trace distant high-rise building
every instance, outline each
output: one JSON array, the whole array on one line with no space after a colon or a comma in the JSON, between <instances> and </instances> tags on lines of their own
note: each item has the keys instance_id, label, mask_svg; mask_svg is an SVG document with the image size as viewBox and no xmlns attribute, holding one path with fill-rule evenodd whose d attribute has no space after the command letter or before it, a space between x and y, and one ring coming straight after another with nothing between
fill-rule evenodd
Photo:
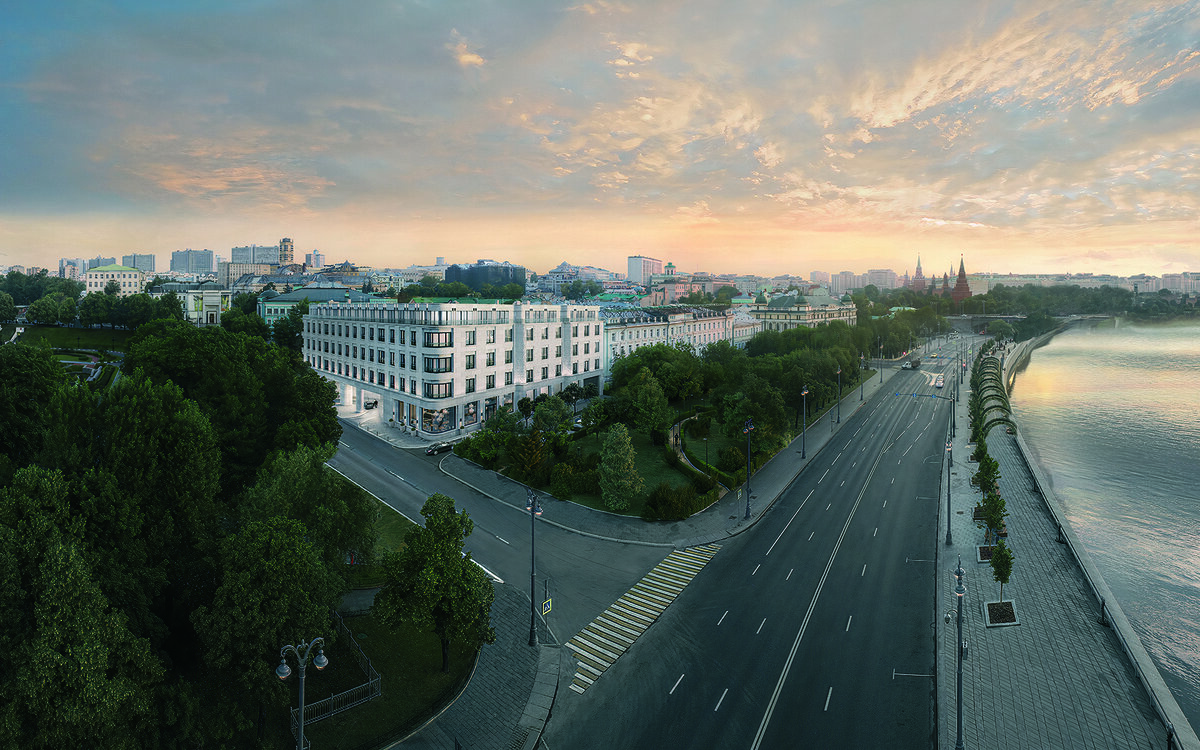
<instances>
[{"instance_id":1,"label":"distant high-rise building","mask_svg":"<svg viewBox=\"0 0 1200 750\"><path fill-rule=\"evenodd\" d=\"M294 244L292 239L284 237L279 242L279 250L278 265L283 266L294 264Z\"/></svg>"},{"instance_id":2,"label":"distant high-rise building","mask_svg":"<svg viewBox=\"0 0 1200 750\"><path fill-rule=\"evenodd\" d=\"M311 268L320 268L325 266L325 256L321 253L315 250L314 252L305 254L305 265Z\"/></svg>"},{"instance_id":3,"label":"distant high-rise building","mask_svg":"<svg viewBox=\"0 0 1200 750\"><path fill-rule=\"evenodd\" d=\"M639 255L637 256L629 256L627 260L627 280L632 284L644 285L649 283L652 276L656 274L662 274L664 270L663 261Z\"/></svg>"},{"instance_id":4,"label":"distant high-rise building","mask_svg":"<svg viewBox=\"0 0 1200 750\"><path fill-rule=\"evenodd\" d=\"M880 290L897 288L897 275L892 269L870 269L867 274L867 283L875 286Z\"/></svg>"},{"instance_id":5,"label":"distant high-rise building","mask_svg":"<svg viewBox=\"0 0 1200 750\"><path fill-rule=\"evenodd\" d=\"M155 273L156 256L152 254L139 254L135 253L123 256L121 265L128 267L132 267L147 273Z\"/></svg>"},{"instance_id":6,"label":"distant high-rise building","mask_svg":"<svg viewBox=\"0 0 1200 750\"><path fill-rule=\"evenodd\" d=\"M176 272L200 274L210 274L214 272L213 257L212 251L207 249L199 251L188 249L181 251L173 251L171 255L170 270Z\"/></svg>"},{"instance_id":7,"label":"distant high-rise building","mask_svg":"<svg viewBox=\"0 0 1200 750\"><path fill-rule=\"evenodd\" d=\"M115 265L116 261L115 257L109 257L107 258L98 256L94 258L87 260L87 270L101 266L110 265Z\"/></svg>"},{"instance_id":8,"label":"distant high-rise building","mask_svg":"<svg viewBox=\"0 0 1200 750\"><path fill-rule=\"evenodd\" d=\"M262 246L253 244L251 245L231 248L231 255L230 262L237 264L248 264L246 263L277 265L279 261L279 246Z\"/></svg>"},{"instance_id":9,"label":"distant high-rise building","mask_svg":"<svg viewBox=\"0 0 1200 750\"><path fill-rule=\"evenodd\" d=\"M521 266L511 264L507 262L499 263L492 261L479 260L476 264L467 266L453 265L446 269L445 278L447 282L461 282L475 290L480 290L485 283L497 287L503 286L511 283L516 283L524 287L526 278L526 269Z\"/></svg>"}]
</instances>

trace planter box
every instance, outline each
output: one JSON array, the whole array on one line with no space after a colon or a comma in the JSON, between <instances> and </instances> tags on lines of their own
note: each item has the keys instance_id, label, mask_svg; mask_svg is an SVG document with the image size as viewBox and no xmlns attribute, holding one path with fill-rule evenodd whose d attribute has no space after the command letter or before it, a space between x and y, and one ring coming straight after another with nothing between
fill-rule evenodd
<instances>
[{"instance_id":1,"label":"planter box","mask_svg":"<svg viewBox=\"0 0 1200 750\"><path fill-rule=\"evenodd\" d=\"M1015 609L1015 602L1011 600L984 602L984 616L985 626L989 628L998 627L1016 626L1021 624Z\"/></svg>"}]
</instances>

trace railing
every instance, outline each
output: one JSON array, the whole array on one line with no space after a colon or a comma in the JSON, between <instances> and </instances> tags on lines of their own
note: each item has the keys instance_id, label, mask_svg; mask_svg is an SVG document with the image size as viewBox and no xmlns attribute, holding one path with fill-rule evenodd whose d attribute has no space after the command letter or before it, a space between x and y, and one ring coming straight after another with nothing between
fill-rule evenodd
<instances>
[{"instance_id":1,"label":"railing","mask_svg":"<svg viewBox=\"0 0 1200 750\"><path fill-rule=\"evenodd\" d=\"M304 722L306 726L367 702L381 695L381 678L345 624L340 614L334 612L336 630L339 636L345 638L349 649L355 657L368 682L322 700L306 705ZM291 725L294 737L298 731L298 709L294 708L291 711Z\"/></svg>"}]
</instances>

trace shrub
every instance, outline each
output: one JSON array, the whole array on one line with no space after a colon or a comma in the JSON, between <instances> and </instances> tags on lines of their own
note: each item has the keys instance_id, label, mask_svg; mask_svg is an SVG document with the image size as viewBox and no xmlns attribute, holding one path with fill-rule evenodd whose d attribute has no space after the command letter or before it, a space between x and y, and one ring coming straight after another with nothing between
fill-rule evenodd
<instances>
[{"instance_id":1,"label":"shrub","mask_svg":"<svg viewBox=\"0 0 1200 750\"><path fill-rule=\"evenodd\" d=\"M744 470L746 462L746 456L737 446L727 446L721 450L718 459L718 467L724 471L729 472L737 472L739 469Z\"/></svg>"},{"instance_id":2,"label":"shrub","mask_svg":"<svg viewBox=\"0 0 1200 750\"><path fill-rule=\"evenodd\" d=\"M703 474L694 474L692 480L692 485L696 492L702 494L708 493L716 487L716 481L713 477Z\"/></svg>"},{"instance_id":3,"label":"shrub","mask_svg":"<svg viewBox=\"0 0 1200 750\"><path fill-rule=\"evenodd\" d=\"M678 455L672 447L663 447L663 455L665 463L672 468L679 468L681 463Z\"/></svg>"},{"instance_id":4,"label":"shrub","mask_svg":"<svg viewBox=\"0 0 1200 750\"><path fill-rule=\"evenodd\" d=\"M694 487L690 484L674 488L664 481L653 489L643 509L643 518L650 520L659 520L668 521L685 519L703 507L702 496L698 496Z\"/></svg>"},{"instance_id":5,"label":"shrub","mask_svg":"<svg viewBox=\"0 0 1200 750\"><path fill-rule=\"evenodd\" d=\"M564 463L560 463L555 465L551 473L550 492L556 497L561 500L571 500L575 481L575 472L571 465Z\"/></svg>"}]
</instances>

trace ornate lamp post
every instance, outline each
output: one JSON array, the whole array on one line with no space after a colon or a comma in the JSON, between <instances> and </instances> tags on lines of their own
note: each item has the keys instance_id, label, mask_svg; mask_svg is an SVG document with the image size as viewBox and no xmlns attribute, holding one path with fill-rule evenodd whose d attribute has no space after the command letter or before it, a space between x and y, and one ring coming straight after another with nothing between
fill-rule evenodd
<instances>
[{"instance_id":1,"label":"ornate lamp post","mask_svg":"<svg viewBox=\"0 0 1200 750\"><path fill-rule=\"evenodd\" d=\"M806 398L809 392L806 385L801 392L803 401L802 420L802 459L806 459L806 419L807 415Z\"/></svg>"},{"instance_id":2,"label":"ornate lamp post","mask_svg":"<svg viewBox=\"0 0 1200 750\"><path fill-rule=\"evenodd\" d=\"M838 381L838 400L837 421L840 425L840 407L842 398L841 393L841 379L842 369L839 364L837 371Z\"/></svg>"},{"instance_id":3,"label":"ornate lamp post","mask_svg":"<svg viewBox=\"0 0 1200 750\"><path fill-rule=\"evenodd\" d=\"M965 750L963 735L962 682L962 665L964 653L964 644L962 634L962 622L963 602L966 589L963 583L963 577L965 573L961 565L961 554L958 560L958 566L955 572L957 582L954 590L957 600L957 672L957 731L956 750Z\"/></svg>"},{"instance_id":4,"label":"ornate lamp post","mask_svg":"<svg viewBox=\"0 0 1200 750\"><path fill-rule=\"evenodd\" d=\"M286 655L289 651L296 657L299 667L299 698L297 750L305 750L304 729L305 687L305 677L306 667L312 648L317 647L317 654L312 661L314 666L320 671L328 665L328 660L323 653L323 637L318 637L307 643L302 641L297 646L287 645L280 648L280 663L275 672L276 676L281 680L285 680L291 675L291 670L286 661Z\"/></svg>"},{"instance_id":5,"label":"ornate lamp post","mask_svg":"<svg viewBox=\"0 0 1200 750\"><path fill-rule=\"evenodd\" d=\"M860 354L860 370L858 374L860 381L860 402L864 401L863 396L863 392L864 380L861 375L862 369L865 369L864 364L865 355Z\"/></svg>"},{"instance_id":6,"label":"ornate lamp post","mask_svg":"<svg viewBox=\"0 0 1200 750\"><path fill-rule=\"evenodd\" d=\"M750 497L751 491L750 481L751 469L751 432L755 429L753 424L752 419L747 419L745 423L743 432L747 437L747 464L746 487L746 503L745 520L749 520L751 516L751 501Z\"/></svg>"},{"instance_id":7,"label":"ornate lamp post","mask_svg":"<svg viewBox=\"0 0 1200 750\"><path fill-rule=\"evenodd\" d=\"M536 545L536 517L542 515L542 510L538 496L532 489L527 489L527 505L526 510L530 512L531 522L531 571L530 576L531 610L529 646L538 646L536 626L537 609L535 583Z\"/></svg>"},{"instance_id":8,"label":"ornate lamp post","mask_svg":"<svg viewBox=\"0 0 1200 750\"><path fill-rule=\"evenodd\" d=\"M952 441L947 440L946 445L946 449L949 459L948 467L946 472L947 478L947 525L946 546L952 545L951 522L952 518L951 511L951 492L950 471L949 466L952 466Z\"/></svg>"}]
</instances>

